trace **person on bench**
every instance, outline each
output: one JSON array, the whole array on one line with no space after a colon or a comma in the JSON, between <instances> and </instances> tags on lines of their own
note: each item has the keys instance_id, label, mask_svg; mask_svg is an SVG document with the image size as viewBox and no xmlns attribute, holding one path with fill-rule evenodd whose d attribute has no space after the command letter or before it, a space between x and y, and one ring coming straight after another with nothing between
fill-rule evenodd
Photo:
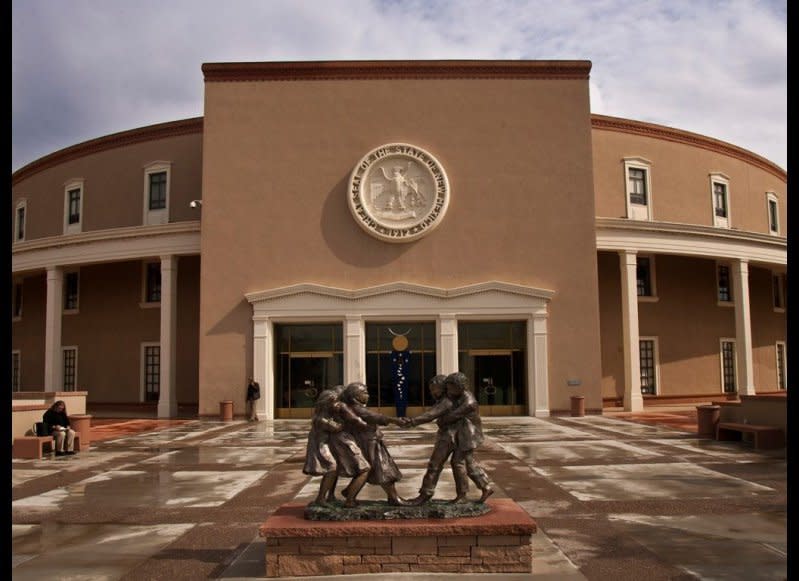
<instances>
[{"instance_id":1,"label":"person on bench","mask_svg":"<svg viewBox=\"0 0 799 581\"><path fill-rule=\"evenodd\" d=\"M71 455L75 454L74 447L75 431L70 428L70 423L66 411L65 401L59 400L54 402L50 408L43 414L43 422L49 429L55 440L55 456Z\"/></svg>"}]
</instances>

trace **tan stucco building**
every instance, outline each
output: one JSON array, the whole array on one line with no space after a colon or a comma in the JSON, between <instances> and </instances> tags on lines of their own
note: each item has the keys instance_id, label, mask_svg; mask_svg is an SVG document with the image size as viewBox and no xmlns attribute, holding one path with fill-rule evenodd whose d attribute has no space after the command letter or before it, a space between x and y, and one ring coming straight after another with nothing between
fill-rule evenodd
<instances>
[{"instance_id":1,"label":"tan stucco building","mask_svg":"<svg viewBox=\"0 0 799 581\"><path fill-rule=\"evenodd\" d=\"M614 404L640 410L647 401L698 401L786 389L786 173L773 163L736 146L686 131L589 113L588 61L405 61L399 62L206 63L204 117L136 129L72 146L27 165L13 174L13 390L84 390L89 404L156 404L160 416L175 416L178 404L195 407L200 415L217 415L220 401L231 399L242 413L248 376L261 382L260 417L306 417L319 388L352 381L366 381L374 405L391 414L404 396L411 414L428 403L424 385L435 374L462 370L471 378L484 415L544 415L569 410L571 395L583 395L589 412Z\"/></svg>"}]
</instances>

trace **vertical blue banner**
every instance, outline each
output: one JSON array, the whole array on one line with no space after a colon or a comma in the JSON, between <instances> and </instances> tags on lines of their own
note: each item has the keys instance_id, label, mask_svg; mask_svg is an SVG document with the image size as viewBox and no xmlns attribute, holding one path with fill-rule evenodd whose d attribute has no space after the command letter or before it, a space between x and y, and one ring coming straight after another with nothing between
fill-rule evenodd
<instances>
[{"instance_id":1,"label":"vertical blue banner","mask_svg":"<svg viewBox=\"0 0 799 581\"><path fill-rule=\"evenodd\" d=\"M395 402L397 417L405 417L406 413L408 398L408 380L407 376L410 357L410 353L407 349L402 351L392 350L391 354L392 366L392 381L394 388Z\"/></svg>"}]
</instances>

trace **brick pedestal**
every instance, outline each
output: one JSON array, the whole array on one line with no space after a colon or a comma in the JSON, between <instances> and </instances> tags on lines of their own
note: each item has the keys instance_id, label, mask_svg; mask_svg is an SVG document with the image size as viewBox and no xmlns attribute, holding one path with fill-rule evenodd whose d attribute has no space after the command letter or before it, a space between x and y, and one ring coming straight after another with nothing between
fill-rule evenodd
<instances>
[{"instance_id":1,"label":"brick pedestal","mask_svg":"<svg viewBox=\"0 0 799 581\"><path fill-rule=\"evenodd\" d=\"M536 523L517 503L509 499L489 500L492 510L486 515L468 518L330 522L305 520L303 516L305 506L301 504L287 504L276 510L260 528L260 535L266 539L266 577L312 576L372 573L407 572L497 573L532 572L531 536L536 532Z\"/></svg>"}]
</instances>

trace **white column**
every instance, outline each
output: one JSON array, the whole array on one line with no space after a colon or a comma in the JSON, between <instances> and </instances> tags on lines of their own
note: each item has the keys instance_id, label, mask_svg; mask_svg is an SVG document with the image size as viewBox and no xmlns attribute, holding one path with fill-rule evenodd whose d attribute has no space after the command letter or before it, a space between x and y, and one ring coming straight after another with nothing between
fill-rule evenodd
<instances>
[{"instance_id":1,"label":"white column","mask_svg":"<svg viewBox=\"0 0 799 581\"><path fill-rule=\"evenodd\" d=\"M624 357L625 381L624 407L625 411L643 411L643 398L641 393L640 374L640 353L637 288L637 252L624 250L620 252L622 308L623 343Z\"/></svg>"},{"instance_id":2,"label":"white column","mask_svg":"<svg viewBox=\"0 0 799 581\"><path fill-rule=\"evenodd\" d=\"M273 324L265 317L261 316L253 317L253 378L261 387L261 399L256 401L256 408L258 416L267 420L274 420L274 405L275 395L273 358Z\"/></svg>"},{"instance_id":3,"label":"white column","mask_svg":"<svg viewBox=\"0 0 799 581\"><path fill-rule=\"evenodd\" d=\"M436 321L438 370L437 373L447 375L458 371L458 344L457 319L455 315L440 315Z\"/></svg>"},{"instance_id":4,"label":"white column","mask_svg":"<svg viewBox=\"0 0 799 581\"><path fill-rule=\"evenodd\" d=\"M733 298L735 305L736 353L738 372L738 395L755 395L755 389L753 370L752 341L750 309L748 260L738 260L733 263Z\"/></svg>"},{"instance_id":5,"label":"white column","mask_svg":"<svg viewBox=\"0 0 799 581\"><path fill-rule=\"evenodd\" d=\"M361 316L355 315L347 315L344 324L344 344L343 348L344 368L344 385L354 382L360 382L365 383L366 374L365 363L365 323Z\"/></svg>"},{"instance_id":6,"label":"white column","mask_svg":"<svg viewBox=\"0 0 799 581\"><path fill-rule=\"evenodd\" d=\"M548 358L547 325L546 315L539 315L528 318L527 322L528 376L529 380L527 390L528 416L545 417L550 416L548 390Z\"/></svg>"},{"instance_id":7,"label":"white column","mask_svg":"<svg viewBox=\"0 0 799 581\"><path fill-rule=\"evenodd\" d=\"M161 292L160 315L160 392L158 406L158 418L176 417L177 413L177 401L175 380L176 374L176 331L177 311L176 307L177 291L177 257L173 255L161 256Z\"/></svg>"},{"instance_id":8,"label":"white column","mask_svg":"<svg viewBox=\"0 0 799 581\"><path fill-rule=\"evenodd\" d=\"M45 358L44 391L61 391L63 384L63 374L62 370L63 362L61 336L62 330L63 294L63 269L58 266L47 267L46 284Z\"/></svg>"}]
</instances>

